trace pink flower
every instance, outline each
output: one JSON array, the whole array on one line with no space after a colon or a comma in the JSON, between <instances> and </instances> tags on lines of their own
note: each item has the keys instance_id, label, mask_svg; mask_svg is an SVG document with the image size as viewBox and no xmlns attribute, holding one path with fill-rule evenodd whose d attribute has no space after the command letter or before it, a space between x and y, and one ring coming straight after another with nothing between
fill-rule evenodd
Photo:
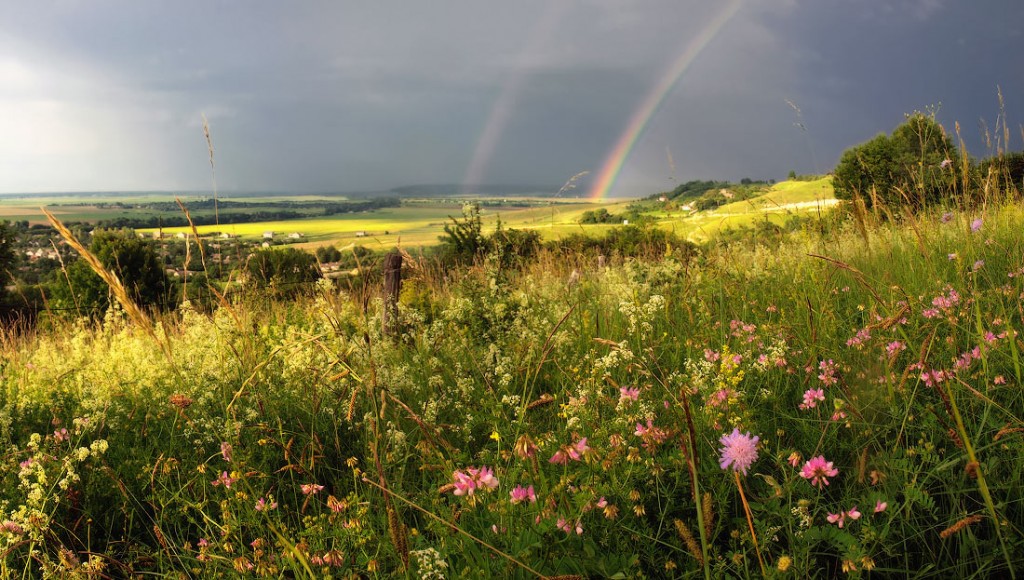
<instances>
[{"instance_id":1,"label":"pink flower","mask_svg":"<svg viewBox=\"0 0 1024 580\"><path fill-rule=\"evenodd\" d=\"M833 467L833 462L826 461L824 457L819 455L807 461L802 468L800 475L804 478L810 480L811 484L820 488L824 485L829 485L828 477L834 477L838 474L838 470Z\"/></svg>"},{"instance_id":2,"label":"pink flower","mask_svg":"<svg viewBox=\"0 0 1024 580\"><path fill-rule=\"evenodd\" d=\"M590 450L587 444L587 438L583 437L572 446L566 449L570 458L576 461L581 460L582 456Z\"/></svg>"},{"instance_id":3,"label":"pink flower","mask_svg":"<svg viewBox=\"0 0 1024 580\"><path fill-rule=\"evenodd\" d=\"M230 489L233 483L237 482L238 478L230 477L226 471L223 471L221 475L216 479L211 482L214 487L222 485L226 488Z\"/></svg>"},{"instance_id":4,"label":"pink flower","mask_svg":"<svg viewBox=\"0 0 1024 580\"><path fill-rule=\"evenodd\" d=\"M886 345L886 349L887 353L891 356L906 349L905 344L897 340L890 343Z\"/></svg>"},{"instance_id":5,"label":"pink flower","mask_svg":"<svg viewBox=\"0 0 1024 580\"><path fill-rule=\"evenodd\" d=\"M942 223L947 223L951 221L954 215L950 212L946 212L941 216L940 221Z\"/></svg>"},{"instance_id":6,"label":"pink flower","mask_svg":"<svg viewBox=\"0 0 1024 580\"><path fill-rule=\"evenodd\" d=\"M854 506L846 512L847 517L848 517L852 520L856 520L860 518L862 514L858 511L856 506Z\"/></svg>"},{"instance_id":7,"label":"pink flower","mask_svg":"<svg viewBox=\"0 0 1024 580\"><path fill-rule=\"evenodd\" d=\"M880 513L886 510L887 506L887 502L885 502L878 500L874 508L874 513Z\"/></svg>"},{"instance_id":8,"label":"pink flower","mask_svg":"<svg viewBox=\"0 0 1024 580\"><path fill-rule=\"evenodd\" d=\"M608 503L604 496L603 496L598 500L597 504L596 504L598 508L604 509L608 504Z\"/></svg>"},{"instance_id":9,"label":"pink flower","mask_svg":"<svg viewBox=\"0 0 1024 580\"><path fill-rule=\"evenodd\" d=\"M492 490L498 487L499 483L498 479L493 475L493 470L487 467L475 468L477 467L469 467L465 472L457 470L453 474L453 484L455 488L453 492L456 496L469 495L474 495L474 491L478 489L485 489Z\"/></svg>"},{"instance_id":10,"label":"pink flower","mask_svg":"<svg viewBox=\"0 0 1024 580\"><path fill-rule=\"evenodd\" d=\"M222 457L224 461L230 463L232 460L232 447L230 443L226 442L222 442L220 446Z\"/></svg>"},{"instance_id":11,"label":"pink flower","mask_svg":"<svg viewBox=\"0 0 1024 580\"><path fill-rule=\"evenodd\" d=\"M1003 385L1007 382L1006 381L1003 375L997 375L993 380L993 384L998 385Z\"/></svg>"},{"instance_id":12,"label":"pink flower","mask_svg":"<svg viewBox=\"0 0 1024 580\"><path fill-rule=\"evenodd\" d=\"M829 523L837 524L839 528L843 528L847 517L851 520L856 520L860 518L862 514L857 509L855 505L851 509L845 512L840 512L836 514L829 513L826 518Z\"/></svg>"},{"instance_id":13,"label":"pink flower","mask_svg":"<svg viewBox=\"0 0 1024 580\"><path fill-rule=\"evenodd\" d=\"M981 228L983 224L983 219L979 217L972 221L970 228L972 232L978 232Z\"/></svg>"},{"instance_id":14,"label":"pink flower","mask_svg":"<svg viewBox=\"0 0 1024 580\"><path fill-rule=\"evenodd\" d=\"M748 469L757 458L757 445L759 441L759 436L751 436L749 432L742 434L735 428L731 434L724 435L719 439L722 446L721 450L720 467L724 470L731 466L734 471L746 474Z\"/></svg>"},{"instance_id":15,"label":"pink flower","mask_svg":"<svg viewBox=\"0 0 1024 580\"><path fill-rule=\"evenodd\" d=\"M534 489L532 485L525 488L519 485L510 492L511 502L513 504L518 504L525 501L529 501L529 503L536 503L536 497Z\"/></svg>"},{"instance_id":16,"label":"pink flower","mask_svg":"<svg viewBox=\"0 0 1024 580\"><path fill-rule=\"evenodd\" d=\"M568 456L563 450L559 449L552 456L549 460L549 463L565 465L568 463Z\"/></svg>"},{"instance_id":17,"label":"pink flower","mask_svg":"<svg viewBox=\"0 0 1024 580\"><path fill-rule=\"evenodd\" d=\"M272 510L277 508L278 506L277 502L272 500L268 502L262 497L256 501L255 508L258 511L267 511Z\"/></svg>"},{"instance_id":18,"label":"pink flower","mask_svg":"<svg viewBox=\"0 0 1024 580\"><path fill-rule=\"evenodd\" d=\"M630 400L633 401L637 401L639 394L639 389L635 387L620 387L620 401Z\"/></svg>"},{"instance_id":19,"label":"pink flower","mask_svg":"<svg viewBox=\"0 0 1024 580\"><path fill-rule=\"evenodd\" d=\"M312 484L301 484L301 489L304 495L313 495L324 489L324 485Z\"/></svg>"},{"instance_id":20,"label":"pink flower","mask_svg":"<svg viewBox=\"0 0 1024 580\"><path fill-rule=\"evenodd\" d=\"M573 530L573 525L569 523L566 519L560 517L555 524L557 528L563 531L567 534L571 534ZM580 520L575 523L575 531L577 535L582 535L583 529Z\"/></svg>"},{"instance_id":21,"label":"pink flower","mask_svg":"<svg viewBox=\"0 0 1024 580\"><path fill-rule=\"evenodd\" d=\"M804 410L816 407L818 402L825 400L823 389L812 389L814 388L806 390L803 396L803 403L799 404L799 409Z\"/></svg>"}]
</instances>

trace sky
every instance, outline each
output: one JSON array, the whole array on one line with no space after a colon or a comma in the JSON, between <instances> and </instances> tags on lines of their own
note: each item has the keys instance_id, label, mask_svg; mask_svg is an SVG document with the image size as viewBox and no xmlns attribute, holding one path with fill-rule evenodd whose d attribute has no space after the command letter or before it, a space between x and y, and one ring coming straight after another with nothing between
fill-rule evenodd
<instances>
[{"instance_id":1,"label":"sky","mask_svg":"<svg viewBox=\"0 0 1024 580\"><path fill-rule=\"evenodd\" d=\"M930 110L951 133L957 122L969 153L980 158L996 150L996 125L1007 119L1011 150L1024 149L1024 1L1007 0L433 0L429 2L329 0L283 2L264 0L35 0L0 4L0 193L64 191L210 191L214 179L202 126L205 114L213 139L216 186L222 191L334 192L377 191L414 184L455 184L466 192L481 184L531 185L554 190L583 171L573 195L640 196L666 190L691 179L784 179L791 170L804 174L831 171L844 149L891 130L914 110Z\"/></svg>"}]
</instances>

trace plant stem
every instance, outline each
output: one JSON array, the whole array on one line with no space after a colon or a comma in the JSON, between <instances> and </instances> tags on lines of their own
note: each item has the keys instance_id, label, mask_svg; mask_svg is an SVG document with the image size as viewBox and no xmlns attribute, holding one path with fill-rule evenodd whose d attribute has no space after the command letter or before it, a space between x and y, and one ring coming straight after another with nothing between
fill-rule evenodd
<instances>
[{"instance_id":1,"label":"plant stem","mask_svg":"<svg viewBox=\"0 0 1024 580\"><path fill-rule=\"evenodd\" d=\"M744 493L739 471L734 471L734 473L744 509L755 550L759 563L762 576L767 576L766 568L760 552L757 540L756 533L754 529L750 508Z\"/></svg>"}]
</instances>

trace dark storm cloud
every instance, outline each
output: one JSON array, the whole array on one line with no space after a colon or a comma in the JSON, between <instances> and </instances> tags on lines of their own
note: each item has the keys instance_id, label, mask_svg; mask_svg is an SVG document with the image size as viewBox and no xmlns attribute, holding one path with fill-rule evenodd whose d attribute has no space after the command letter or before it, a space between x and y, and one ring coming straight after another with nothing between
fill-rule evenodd
<instances>
[{"instance_id":1,"label":"dark storm cloud","mask_svg":"<svg viewBox=\"0 0 1024 580\"><path fill-rule=\"evenodd\" d=\"M152 2L58 0L5 5L0 29L0 190L208 188L210 179L200 116L206 114L213 129L220 185L226 189L363 190L426 182L458 183L475 163L483 181L555 185L581 170L597 171L647 94L677 57L727 3L697 1L539 0L506 3L448 0L429 2ZM748 0L695 59L649 123L623 167L616 193L645 193L688 178L783 177L788 170L827 171L844 148L893 127L908 112L941 102L939 117L949 127L959 119L976 154L979 117L995 124L997 84L1002 87L1011 123L1022 118L1023 75L1016 56L1023 46L1024 7L1011 0L970 3L939 0ZM488 129L494 138L490 149L483 145Z\"/></svg>"}]
</instances>

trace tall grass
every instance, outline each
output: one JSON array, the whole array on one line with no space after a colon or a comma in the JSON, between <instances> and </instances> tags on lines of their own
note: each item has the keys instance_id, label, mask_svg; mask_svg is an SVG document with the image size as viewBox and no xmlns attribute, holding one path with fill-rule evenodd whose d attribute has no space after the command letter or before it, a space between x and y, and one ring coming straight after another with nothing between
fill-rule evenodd
<instances>
[{"instance_id":1,"label":"tall grass","mask_svg":"<svg viewBox=\"0 0 1024 580\"><path fill-rule=\"evenodd\" d=\"M1024 286L1024 209L1009 196L948 213L941 208L895 221L865 211L826 227L812 222L771 244L710 245L697 255L656 248L643 258L612 257L600 268L594 258L549 252L513 271L497 259L449 272L410 255L399 313L401 336L384 337L379 327L381 300L369 287L343 289L323 280L312 295L283 303L238 294L208 316L185 306L177 317L151 321L113 311L100 324L71 323L19 337L4 335L0 355L0 576L92 577L144 575L312 577L726 577L783 576L887 575L977 577L1013 576L1021 560L1024 409L1021 359ZM736 429L759 437L758 456L744 476L720 468L720 438ZM816 457L832 463L836 475L804 477Z\"/></svg>"}]
</instances>

